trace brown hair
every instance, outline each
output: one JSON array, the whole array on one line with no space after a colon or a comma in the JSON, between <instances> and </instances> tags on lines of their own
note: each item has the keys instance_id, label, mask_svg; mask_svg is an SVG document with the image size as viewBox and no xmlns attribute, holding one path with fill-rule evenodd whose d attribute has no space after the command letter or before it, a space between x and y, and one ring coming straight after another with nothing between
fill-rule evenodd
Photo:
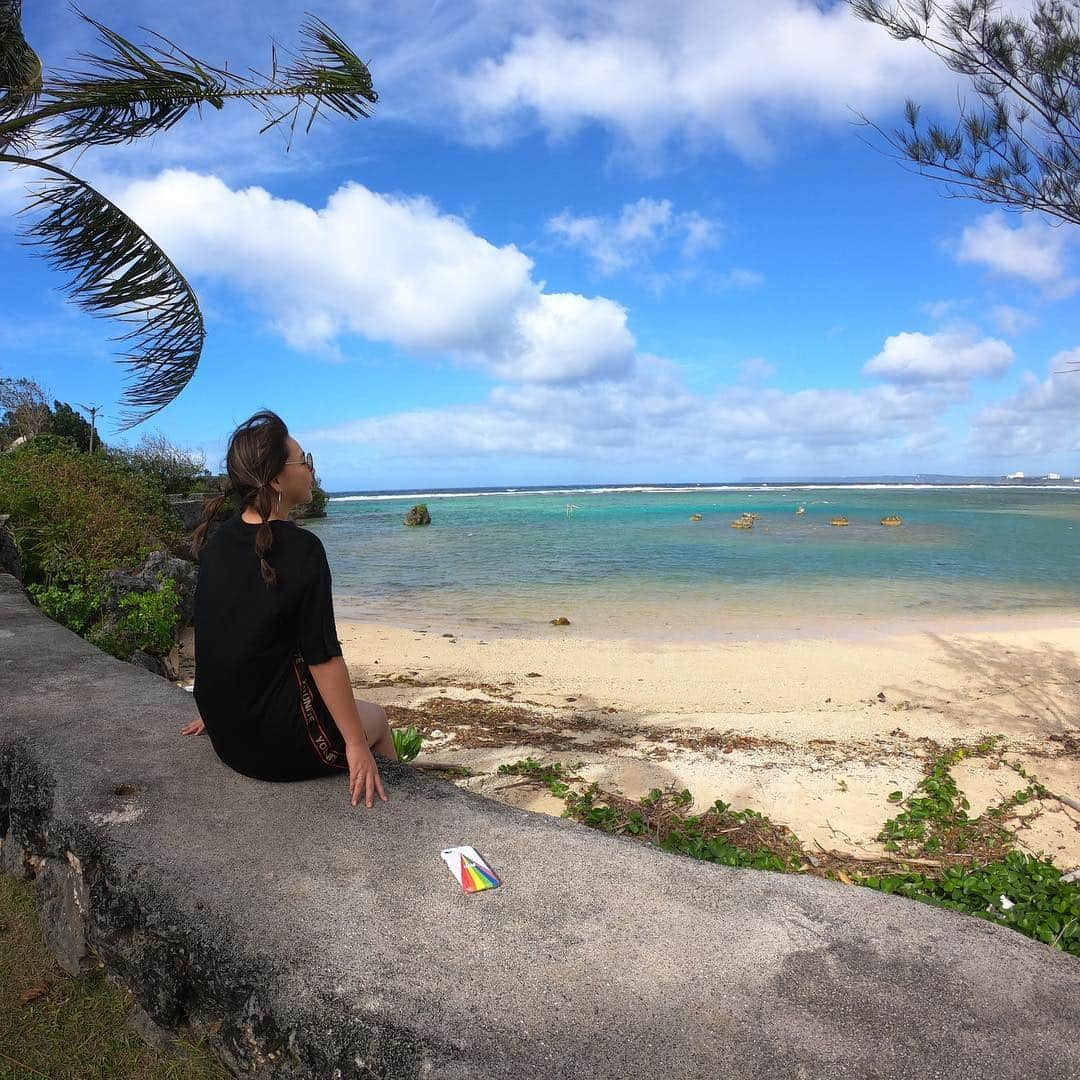
<instances>
[{"instance_id":1,"label":"brown hair","mask_svg":"<svg viewBox=\"0 0 1080 1080\"><path fill-rule=\"evenodd\" d=\"M205 543L209 526L229 495L236 494L241 510L253 505L262 520L255 537L255 553L259 559L264 582L269 586L278 585L278 573L265 558L273 544L273 531L268 521L271 511L271 480L281 472L288 458L287 438L289 433L284 422L275 412L263 409L239 425L230 436L226 457L227 478L222 482L222 494L205 501L203 520L192 534L191 549L196 559Z\"/></svg>"}]
</instances>

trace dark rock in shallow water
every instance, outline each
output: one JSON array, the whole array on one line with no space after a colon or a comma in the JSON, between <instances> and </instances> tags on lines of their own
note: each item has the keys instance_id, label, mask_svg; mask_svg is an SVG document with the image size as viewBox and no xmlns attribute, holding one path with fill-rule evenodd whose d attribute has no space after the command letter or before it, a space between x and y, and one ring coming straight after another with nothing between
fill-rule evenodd
<instances>
[{"instance_id":1,"label":"dark rock in shallow water","mask_svg":"<svg viewBox=\"0 0 1080 1080\"><path fill-rule=\"evenodd\" d=\"M306 510L294 510L290 515L291 520L302 521L312 519L326 518L328 516L327 511L310 509Z\"/></svg>"},{"instance_id":2,"label":"dark rock in shallow water","mask_svg":"<svg viewBox=\"0 0 1080 1080\"><path fill-rule=\"evenodd\" d=\"M404 522L407 526L424 525L428 525L432 522L426 504L417 504L410 509L407 514Z\"/></svg>"}]
</instances>

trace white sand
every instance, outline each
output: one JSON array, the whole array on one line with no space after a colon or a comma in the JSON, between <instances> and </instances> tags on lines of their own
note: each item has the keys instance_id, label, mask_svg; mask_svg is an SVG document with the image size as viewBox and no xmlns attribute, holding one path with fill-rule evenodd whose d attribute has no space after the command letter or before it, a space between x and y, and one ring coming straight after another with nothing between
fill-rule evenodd
<instances>
[{"instance_id":1,"label":"white sand","mask_svg":"<svg viewBox=\"0 0 1080 1080\"><path fill-rule=\"evenodd\" d=\"M552 731L575 715L597 718L623 739L619 747L592 751L584 734L571 753L554 753L523 738L487 747L459 747L460 733L428 738L418 762L467 765L478 774L460 782L519 806L559 814L563 803L513 778L493 776L499 764L526 757L586 762L580 774L633 797L670 783L690 789L700 810L720 798L738 808L749 806L790 827L808 846L870 854L883 850L873 838L896 809L886 796L897 788L908 794L923 775L927 737L944 746L1000 732L1010 761L1017 760L1053 791L1080 799L1080 617L1049 620L1029 616L978 629L912 630L894 634L879 628L832 635L679 643L584 639L573 626L531 637L457 636L340 619L337 624L354 683L407 674L422 686L358 686L358 697L418 709L439 698L500 700L461 684L484 683L501 688L508 700L541 713ZM1080 814L1053 798L1024 806L1020 846L1049 856L1064 869L1080 867ZM953 771L976 811L1027 784L1014 770L973 758ZM695 746L693 734L671 742L672 729L766 737L780 745Z\"/></svg>"}]
</instances>

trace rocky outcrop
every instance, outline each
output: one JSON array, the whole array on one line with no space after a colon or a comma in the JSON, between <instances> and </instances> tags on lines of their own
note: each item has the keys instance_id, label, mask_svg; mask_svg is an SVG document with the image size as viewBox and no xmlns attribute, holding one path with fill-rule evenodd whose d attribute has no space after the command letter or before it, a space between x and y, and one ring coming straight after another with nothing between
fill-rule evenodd
<instances>
[{"instance_id":1,"label":"rocky outcrop","mask_svg":"<svg viewBox=\"0 0 1080 1080\"><path fill-rule=\"evenodd\" d=\"M127 659L134 665L169 680L178 679L180 658L177 644L179 632L194 622L195 593L198 573L198 564L177 557L165 551L157 551L150 554L138 571L115 570L105 576L106 599L101 613L100 622L94 629L94 634L111 635L123 617L122 601L130 595L160 590L167 580L175 581L180 600L180 616L172 648L166 656L158 656L137 648Z\"/></svg>"},{"instance_id":2,"label":"rocky outcrop","mask_svg":"<svg viewBox=\"0 0 1080 1080\"><path fill-rule=\"evenodd\" d=\"M431 518L426 504L417 504L409 510L404 520L404 524L408 526L431 525Z\"/></svg>"},{"instance_id":3,"label":"rocky outcrop","mask_svg":"<svg viewBox=\"0 0 1080 1080\"><path fill-rule=\"evenodd\" d=\"M172 509L180 519L186 534L190 534L203 520L205 501L215 497L216 493L211 492L188 495L178 495L168 496L168 500Z\"/></svg>"},{"instance_id":4,"label":"rocky outcrop","mask_svg":"<svg viewBox=\"0 0 1080 1080\"><path fill-rule=\"evenodd\" d=\"M106 620L116 618L120 611L120 600L131 594L160 590L164 581L171 578L175 581L180 596L182 625L190 625L194 620L195 592L199 567L196 563L177 557L164 550L150 553L141 568L134 572L119 570L110 572L104 579L108 595L104 613Z\"/></svg>"},{"instance_id":5,"label":"rocky outcrop","mask_svg":"<svg viewBox=\"0 0 1080 1080\"><path fill-rule=\"evenodd\" d=\"M101 965L134 996L144 1028L202 1035L231 1071L262 1080L481 1080L708 1077L712 1080L850 1077L1045 1080L1080 1076L1080 961L1004 927L952 911L823 879L718 866L493 801L402 763L378 760L389 801L352 808L342 777L273 785L241 776L219 762L207 737L178 734L198 713L190 694L102 653L32 607L13 578L0 574L0 867L38 883L46 941L72 974ZM499 888L468 896L451 876L439 851L471 843L504 880Z\"/></svg>"},{"instance_id":6,"label":"rocky outcrop","mask_svg":"<svg viewBox=\"0 0 1080 1080\"><path fill-rule=\"evenodd\" d=\"M128 661L135 666L166 679L176 679L177 671L168 664L166 660L140 649L135 649Z\"/></svg>"},{"instance_id":7,"label":"rocky outcrop","mask_svg":"<svg viewBox=\"0 0 1080 1080\"><path fill-rule=\"evenodd\" d=\"M313 519L325 518L329 515L325 509L319 510L310 507L306 508L301 507L293 510L290 514L290 519L301 521Z\"/></svg>"}]
</instances>

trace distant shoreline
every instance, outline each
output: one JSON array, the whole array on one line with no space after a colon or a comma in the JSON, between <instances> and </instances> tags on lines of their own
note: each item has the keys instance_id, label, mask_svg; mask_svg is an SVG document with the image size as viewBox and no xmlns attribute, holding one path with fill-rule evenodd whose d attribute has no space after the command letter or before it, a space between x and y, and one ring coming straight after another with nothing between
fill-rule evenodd
<instances>
[{"instance_id":1,"label":"distant shoreline","mask_svg":"<svg viewBox=\"0 0 1080 1080\"><path fill-rule=\"evenodd\" d=\"M1067 483L1063 481L929 482L873 482L869 481L728 483L720 484L546 486L536 487L417 489L397 489L333 492L328 493L328 502L401 499L453 498L553 494L682 493L736 491L841 490L1011 490L1080 491L1080 479Z\"/></svg>"},{"instance_id":2,"label":"distant shoreline","mask_svg":"<svg viewBox=\"0 0 1080 1080\"><path fill-rule=\"evenodd\" d=\"M508 625L478 620L461 620L416 611L409 619L388 617L385 612L365 617L362 604L347 595L332 596L337 620L371 629L447 634L463 639L531 642L537 645L568 640L627 646L703 646L759 642L835 641L877 643L896 638L941 635L1072 631L1080 629L1080 608L1051 609L1041 608L1004 612L907 616L880 615L844 617L782 612L769 617L732 616L707 630L691 634L676 633L656 622L644 628L637 625L612 633L610 626L601 631L573 622L567 627L556 627L545 621Z\"/></svg>"}]
</instances>

